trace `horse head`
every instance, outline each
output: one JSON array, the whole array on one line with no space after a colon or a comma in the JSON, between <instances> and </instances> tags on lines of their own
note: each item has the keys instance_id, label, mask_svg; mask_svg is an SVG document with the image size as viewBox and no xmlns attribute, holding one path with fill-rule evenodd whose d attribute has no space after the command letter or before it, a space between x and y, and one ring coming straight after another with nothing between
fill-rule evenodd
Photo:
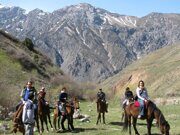
<instances>
[{"instance_id":1,"label":"horse head","mask_svg":"<svg viewBox=\"0 0 180 135\"><path fill-rule=\"evenodd\" d=\"M79 109L80 108L79 105L79 101L77 97L73 97L72 100L72 104L75 110Z\"/></svg>"},{"instance_id":2,"label":"horse head","mask_svg":"<svg viewBox=\"0 0 180 135\"><path fill-rule=\"evenodd\" d=\"M160 127L162 133L166 135L169 135L170 126L168 122L166 121L162 122L162 123Z\"/></svg>"}]
</instances>

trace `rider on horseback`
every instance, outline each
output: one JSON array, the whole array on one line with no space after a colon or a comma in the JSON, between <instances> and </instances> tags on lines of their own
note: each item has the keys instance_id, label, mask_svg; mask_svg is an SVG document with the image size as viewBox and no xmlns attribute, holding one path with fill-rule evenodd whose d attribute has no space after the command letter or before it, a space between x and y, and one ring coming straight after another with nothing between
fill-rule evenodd
<instances>
[{"instance_id":1,"label":"rider on horseback","mask_svg":"<svg viewBox=\"0 0 180 135\"><path fill-rule=\"evenodd\" d=\"M123 102L123 108L124 110L125 106L129 104L129 101L134 99L133 93L128 86L125 91L125 98Z\"/></svg>"},{"instance_id":2,"label":"rider on horseback","mask_svg":"<svg viewBox=\"0 0 180 135\"><path fill-rule=\"evenodd\" d=\"M48 105L48 103L45 99L46 92L45 91L45 87L42 87L40 91L38 92L38 96L41 100L42 99L44 105Z\"/></svg>"},{"instance_id":3,"label":"rider on horseback","mask_svg":"<svg viewBox=\"0 0 180 135\"><path fill-rule=\"evenodd\" d=\"M66 89L67 88L63 87L59 96L59 109L63 116L64 115L65 115L66 111L66 107L65 109L66 106L67 98L68 98L68 94L66 93Z\"/></svg>"},{"instance_id":4,"label":"rider on horseback","mask_svg":"<svg viewBox=\"0 0 180 135\"><path fill-rule=\"evenodd\" d=\"M107 107L108 109L108 102L106 102L106 96L104 92L103 92L101 88L100 88L97 94L97 102L99 100L105 103L106 103L106 112L108 112Z\"/></svg>"},{"instance_id":5,"label":"rider on horseback","mask_svg":"<svg viewBox=\"0 0 180 135\"><path fill-rule=\"evenodd\" d=\"M144 108L145 102L146 104L149 99L148 95L147 90L144 85L144 81L140 80L138 84L138 86L136 90L137 98L138 96L138 101L140 104L140 113L138 117L138 118L142 118L144 116L144 112L145 106Z\"/></svg>"},{"instance_id":6,"label":"rider on horseback","mask_svg":"<svg viewBox=\"0 0 180 135\"><path fill-rule=\"evenodd\" d=\"M33 104L34 102L34 107L37 108L37 94L36 90L32 85L32 81L28 81L26 85L26 88L25 86L20 95L21 96L21 100L16 107L16 111L19 107L20 106L25 103L25 101L29 100L28 99L29 94L32 93L33 93L34 97Z\"/></svg>"}]
</instances>

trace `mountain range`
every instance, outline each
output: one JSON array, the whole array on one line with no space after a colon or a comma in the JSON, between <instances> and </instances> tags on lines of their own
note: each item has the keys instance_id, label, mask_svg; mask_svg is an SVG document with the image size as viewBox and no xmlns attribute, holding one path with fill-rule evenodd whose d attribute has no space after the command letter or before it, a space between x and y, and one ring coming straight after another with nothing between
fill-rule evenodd
<instances>
[{"instance_id":1,"label":"mountain range","mask_svg":"<svg viewBox=\"0 0 180 135\"><path fill-rule=\"evenodd\" d=\"M31 39L39 50L50 58L56 65L60 66L63 71L68 74L76 80L82 82L99 82L107 78L116 74L128 65L134 61L145 56L145 55L165 46L170 45L180 40L180 14L172 14L152 13L140 18L134 16L122 15L109 12L103 9L97 8L85 3L81 3L81 4L69 6L50 13L37 9L33 10L28 13L23 9L19 7L5 7L0 4L0 28L22 40L23 40L27 37Z\"/></svg>"}]
</instances>

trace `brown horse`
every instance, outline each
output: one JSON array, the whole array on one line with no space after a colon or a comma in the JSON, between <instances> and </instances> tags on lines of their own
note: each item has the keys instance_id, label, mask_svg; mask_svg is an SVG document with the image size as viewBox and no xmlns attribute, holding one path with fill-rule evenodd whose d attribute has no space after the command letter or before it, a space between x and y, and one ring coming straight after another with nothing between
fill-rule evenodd
<instances>
[{"instance_id":1,"label":"brown horse","mask_svg":"<svg viewBox=\"0 0 180 135\"><path fill-rule=\"evenodd\" d=\"M107 106L106 102L104 102L99 99L97 101L97 109L98 115L96 124L99 124L97 123L101 122L101 115L102 113L103 121L104 125L105 123L105 112L107 112Z\"/></svg>"},{"instance_id":2,"label":"brown horse","mask_svg":"<svg viewBox=\"0 0 180 135\"><path fill-rule=\"evenodd\" d=\"M20 132L24 135L25 135L25 131L23 121L22 123L22 118L23 106L25 105L21 105L21 107L20 105L18 109L15 113L13 119L13 130L10 132L15 133L17 133L18 130Z\"/></svg>"},{"instance_id":3,"label":"brown horse","mask_svg":"<svg viewBox=\"0 0 180 135\"><path fill-rule=\"evenodd\" d=\"M22 118L24 104L23 104L21 105L20 105L14 115L13 120L13 130L10 132L15 133L17 133L18 130L20 132L24 135L25 134L24 123L23 125ZM35 119L38 130L38 132L40 132L39 128L39 124L38 119L37 110L35 110Z\"/></svg>"},{"instance_id":4,"label":"brown horse","mask_svg":"<svg viewBox=\"0 0 180 135\"><path fill-rule=\"evenodd\" d=\"M56 125L57 117L58 119L58 127L60 130L60 124L59 124L61 118L61 127L63 129L65 129L64 124L64 122L67 118L68 122L68 129L70 130L74 130L73 121L73 115L75 110L79 109L79 102L77 98L75 96L71 101L66 103L66 111L65 116L62 117L62 120L61 117L62 115L58 108L58 103L56 103L56 108L54 110L54 118L53 123L56 130L57 130Z\"/></svg>"},{"instance_id":5,"label":"brown horse","mask_svg":"<svg viewBox=\"0 0 180 135\"><path fill-rule=\"evenodd\" d=\"M49 131L47 119L48 118L51 128L53 128L52 123L51 125L50 112L50 108L49 104L46 104L44 100L40 97L38 99L38 115L40 119L41 123L41 132L45 131L44 130L44 127L43 122L45 122L47 131Z\"/></svg>"},{"instance_id":6,"label":"brown horse","mask_svg":"<svg viewBox=\"0 0 180 135\"><path fill-rule=\"evenodd\" d=\"M160 130L162 134L169 135L170 126L166 120L165 119L163 114L162 113L156 106L152 101L148 101L146 105L145 113L145 117L142 119L146 119L147 123L148 135L151 135L151 130L152 122L154 118L156 119L159 126ZM124 130L128 130L127 129L129 125L129 134L131 135L131 117L133 120L133 124L134 130L136 135L140 135L139 134L136 127L137 119L138 116L140 112L138 107L136 107L134 103L132 103L128 105L125 108L125 121Z\"/></svg>"}]
</instances>

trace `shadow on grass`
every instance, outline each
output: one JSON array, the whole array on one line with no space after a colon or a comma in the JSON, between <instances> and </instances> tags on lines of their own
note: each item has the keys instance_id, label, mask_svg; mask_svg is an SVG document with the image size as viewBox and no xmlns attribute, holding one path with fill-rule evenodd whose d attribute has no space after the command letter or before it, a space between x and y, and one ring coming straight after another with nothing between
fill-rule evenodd
<instances>
[{"instance_id":1,"label":"shadow on grass","mask_svg":"<svg viewBox=\"0 0 180 135\"><path fill-rule=\"evenodd\" d=\"M124 122L111 122L108 124L114 125L123 126L124 124Z\"/></svg>"},{"instance_id":2,"label":"shadow on grass","mask_svg":"<svg viewBox=\"0 0 180 135\"><path fill-rule=\"evenodd\" d=\"M111 122L108 124L114 125L123 126L124 124L124 122ZM148 124L144 123L138 123L135 125L139 126L137 125L144 126L142 125L146 126ZM156 124L152 124L153 127L156 127Z\"/></svg>"},{"instance_id":3,"label":"shadow on grass","mask_svg":"<svg viewBox=\"0 0 180 135\"><path fill-rule=\"evenodd\" d=\"M68 132L77 133L89 131L93 131L94 129L94 131L98 129L95 128L76 128L72 131L67 130L55 132L58 133L67 133Z\"/></svg>"},{"instance_id":4,"label":"shadow on grass","mask_svg":"<svg viewBox=\"0 0 180 135\"><path fill-rule=\"evenodd\" d=\"M163 135L158 133L152 133L154 134L150 134L153 135ZM148 134L143 134L146 135Z\"/></svg>"}]
</instances>

